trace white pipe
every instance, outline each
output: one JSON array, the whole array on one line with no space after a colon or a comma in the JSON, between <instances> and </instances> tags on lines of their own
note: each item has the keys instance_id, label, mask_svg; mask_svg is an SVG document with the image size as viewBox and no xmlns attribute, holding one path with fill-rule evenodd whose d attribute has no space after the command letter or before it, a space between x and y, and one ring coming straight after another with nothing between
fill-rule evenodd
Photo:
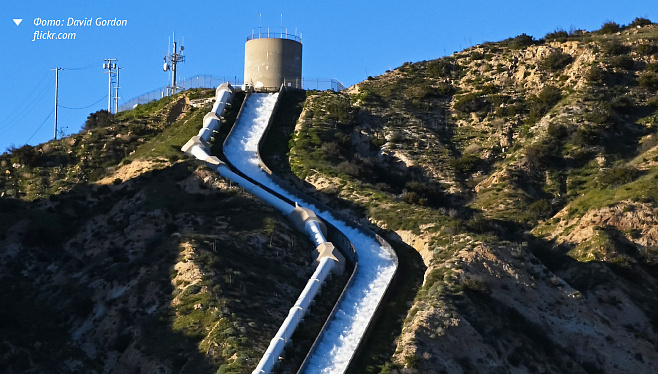
<instances>
[{"instance_id":1,"label":"white pipe","mask_svg":"<svg viewBox=\"0 0 658 374\"><path fill-rule=\"evenodd\" d=\"M319 264L292 308L291 308L287 317L282 324L256 367L252 372L252 374L270 373L283 353L285 346L288 342L299 324L308 312L312 302L323 284L336 266L336 262L328 256L321 260Z\"/></svg>"},{"instance_id":2,"label":"white pipe","mask_svg":"<svg viewBox=\"0 0 658 374\"><path fill-rule=\"evenodd\" d=\"M198 137L194 137L183 147L184 151L203 161L215 166L217 171L220 175L233 181L247 191L267 202L285 215L290 215L296 208L248 180L230 170L226 164L222 163L215 157L210 156L208 152L208 142L213 132L219 128L220 122L218 116L232 95L228 95L226 90L222 91L219 86L217 90L216 101L212 111L204 117L203 126L199 133ZM292 335L307 313L315 297L319 292L323 284L336 267L336 260L331 257L323 257L292 308L265 352L257 367L253 372L258 374L271 372L285 349L286 344L290 342ZM327 241L323 234L320 222L316 219L306 219L304 226L305 231L317 246ZM267 117L271 116L272 110L268 110Z\"/></svg>"},{"instance_id":3,"label":"white pipe","mask_svg":"<svg viewBox=\"0 0 658 374\"><path fill-rule=\"evenodd\" d=\"M220 164L216 169L220 175L231 180L250 193L265 201L285 215L287 215L295 209L291 205L275 196L258 186L245 179L239 175L230 170L228 166L224 164Z\"/></svg>"},{"instance_id":4,"label":"white pipe","mask_svg":"<svg viewBox=\"0 0 658 374\"><path fill-rule=\"evenodd\" d=\"M319 221L308 219L305 223L305 230L308 235L312 239L316 246L316 247L323 243L327 242L326 238L324 237Z\"/></svg>"},{"instance_id":5,"label":"white pipe","mask_svg":"<svg viewBox=\"0 0 658 374\"><path fill-rule=\"evenodd\" d=\"M300 203L305 207L315 211L323 220L332 224L348 238L356 250L359 261L352 285L345 293L344 298L337 307L337 311L312 355L305 373L341 373L345 371L355 351L363 337L366 329L385 293L397 268L397 257L389 246L333 217L330 212L320 211L314 206ZM265 121L250 121L246 123L236 123L231 134L234 138L231 145L224 147L225 156L234 166L254 180L292 201L301 200L272 181L267 173L263 172L258 165L258 143L266 130L271 109ZM253 95L249 99L262 100L261 106L268 104L267 99Z\"/></svg>"}]
</instances>

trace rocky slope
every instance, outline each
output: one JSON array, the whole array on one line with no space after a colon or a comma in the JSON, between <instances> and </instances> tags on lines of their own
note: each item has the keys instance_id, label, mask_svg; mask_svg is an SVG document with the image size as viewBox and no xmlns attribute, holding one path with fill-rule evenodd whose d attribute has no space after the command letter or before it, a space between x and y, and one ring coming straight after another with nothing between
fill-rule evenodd
<instances>
[{"instance_id":1,"label":"rocky slope","mask_svg":"<svg viewBox=\"0 0 658 374\"><path fill-rule=\"evenodd\" d=\"M658 359L658 277L655 215L658 201L658 26L639 18L626 28L609 22L596 32L557 30L538 41L524 34L501 42L482 44L442 59L407 64L341 92L286 93L266 142L266 163L292 183L372 228L392 242L400 259L400 272L355 371L361 373L579 373L656 372ZM179 153L179 146L195 133L207 108L208 91L192 91L115 116L94 113L82 133L35 147L22 147L0 156L0 285L5 292L0 308L0 367L10 373L83 372L250 372L309 274L306 239L290 229L282 217Z\"/></svg>"},{"instance_id":2,"label":"rocky slope","mask_svg":"<svg viewBox=\"0 0 658 374\"><path fill-rule=\"evenodd\" d=\"M311 273L309 255L312 243L290 227L281 215L195 162L180 155L179 146L199 129L202 117L210 108L202 100L214 91L193 91L89 124L88 131L35 147L26 146L0 156L0 284L4 291L0 311L0 366L3 373L150 373L251 372Z\"/></svg>"},{"instance_id":3,"label":"rocky slope","mask_svg":"<svg viewBox=\"0 0 658 374\"><path fill-rule=\"evenodd\" d=\"M524 34L501 42L482 44L443 59L407 64L356 85L341 93L313 92L298 100L299 117L293 128L290 123L277 125L280 134L293 134L288 151L276 130L271 141L281 144L268 160L281 173L288 171L290 180L334 205L416 249L426 269L420 287L410 296L398 290L394 300L408 302L405 315L379 327L397 331L389 343L372 342L365 352L362 372L447 373L569 372L580 373L655 372L658 359L658 315L655 212L658 199L655 137L658 117L658 27L643 18L624 28L610 22L597 31L557 31L538 41Z\"/></svg>"}]
</instances>

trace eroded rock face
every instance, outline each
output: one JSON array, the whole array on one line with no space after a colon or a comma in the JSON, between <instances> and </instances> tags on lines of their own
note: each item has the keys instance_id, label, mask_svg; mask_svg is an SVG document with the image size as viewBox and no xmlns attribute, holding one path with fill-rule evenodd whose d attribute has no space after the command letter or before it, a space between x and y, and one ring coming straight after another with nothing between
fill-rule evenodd
<instances>
[{"instance_id":1,"label":"eroded rock face","mask_svg":"<svg viewBox=\"0 0 658 374\"><path fill-rule=\"evenodd\" d=\"M648 373L655 369L650 363L658 359L655 348L649 340L637 338L637 331L652 331L651 320L624 291L623 287L609 290L597 289L585 296L568 284L574 275L570 270L553 273L525 248L493 246L478 243L474 248L461 251L449 261L452 268L445 280L444 296L415 303L398 345L397 362L403 366L415 366L413 372L459 373L468 368L477 372L485 372L498 367L507 367L510 371L520 373L534 371L586 373L594 366L606 372L623 372L628 371ZM461 283L459 291L449 291L449 283ZM606 271L602 268L594 271Z\"/></svg>"},{"instance_id":2,"label":"eroded rock face","mask_svg":"<svg viewBox=\"0 0 658 374\"><path fill-rule=\"evenodd\" d=\"M656 48L656 24L612 34L584 32L563 42L512 38L500 43L486 43L438 60L409 63L335 94L333 98L349 98L359 119L341 131L355 142L341 151L343 159L358 164L357 154L375 159L388 170L407 173L405 183L379 183L367 173L353 172L343 179L341 166L294 147L290 162L302 169L306 157L322 165L297 174L307 182L357 206L352 210L416 250L427 268L423 287L417 293L404 322L392 361L383 372L420 373L509 372L514 373L655 372L658 353L656 339L658 307L656 193L657 164L655 90L646 82L655 72ZM336 133L315 118L302 118L297 124L298 136ZM432 202L420 197L424 191L412 182L440 184L441 196ZM323 114L316 102L329 102L326 95L309 95L308 113ZM377 149L365 155L367 142Z\"/></svg>"}]
</instances>

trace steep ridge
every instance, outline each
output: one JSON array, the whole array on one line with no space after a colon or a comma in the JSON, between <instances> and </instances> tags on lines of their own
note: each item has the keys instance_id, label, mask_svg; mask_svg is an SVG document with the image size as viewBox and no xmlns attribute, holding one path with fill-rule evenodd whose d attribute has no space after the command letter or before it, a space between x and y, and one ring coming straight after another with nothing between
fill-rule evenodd
<instances>
[{"instance_id":1,"label":"steep ridge","mask_svg":"<svg viewBox=\"0 0 658 374\"><path fill-rule=\"evenodd\" d=\"M394 232L422 255L428 271L399 332L392 357L369 366L368 372L552 372L654 372L658 355L655 229L652 215L656 208L656 150L658 30L649 20L639 19L629 26L607 25L597 32L559 30L538 41L525 34L497 43L485 43L442 59L408 64L358 84L341 93L309 92L290 144L289 165L295 175L323 193L332 206Z\"/></svg>"}]
</instances>

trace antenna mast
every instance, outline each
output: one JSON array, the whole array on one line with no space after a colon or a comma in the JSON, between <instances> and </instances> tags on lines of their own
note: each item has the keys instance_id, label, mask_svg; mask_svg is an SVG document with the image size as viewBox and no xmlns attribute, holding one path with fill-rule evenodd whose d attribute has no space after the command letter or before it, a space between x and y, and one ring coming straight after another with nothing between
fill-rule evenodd
<instances>
[{"instance_id":1,"label":"antenna mast","mask_svg":"<svg viewBox=\"0 0 658 374\"><path fill-rule=\"evenodd\" d=\"M123 68L117 67L116 70L116 77L115 94L114 98L115 104L115 109L114 114L118 113L118 109L119 91L119 87L120 89L119 82L119 70Z\"/></svg>"},{"instance_id":2,"label":"antenna mast","mask_svg":"<svg viewBox=\"0 0 658 374\"><path fill-rule=\"evenodd\" d=\"M112 109L111 105L112 101L112 87L113 79L112 81L113 76L118 76L118 68L116 63L117 59L104 59L103 68L108 75L108 110L107 108L108 113L112 113ZM117 97L118 95L118 87L117 88ZM118 80L116 85L118 86Z\"/></svg>"},{"instance_id":3,"label":"antenna mast","mask_svg":"<svg viewBox=\"0 0 658 374\"><path fill-rule=\"evenodd\" d=\"M175 40L175 35L174 33L173 42L173 49L171 54L168 53L164 58L164 62L163 69L166 72L171 70L171 85L168 89L168 96L176 94L179 88L177 85L177 62L184 62L185 58L183 54L184 48L182 44L179 50L177 47L177 43ZM171 63L171 65L167 63Z\"/></svg>"}]
</instances>

